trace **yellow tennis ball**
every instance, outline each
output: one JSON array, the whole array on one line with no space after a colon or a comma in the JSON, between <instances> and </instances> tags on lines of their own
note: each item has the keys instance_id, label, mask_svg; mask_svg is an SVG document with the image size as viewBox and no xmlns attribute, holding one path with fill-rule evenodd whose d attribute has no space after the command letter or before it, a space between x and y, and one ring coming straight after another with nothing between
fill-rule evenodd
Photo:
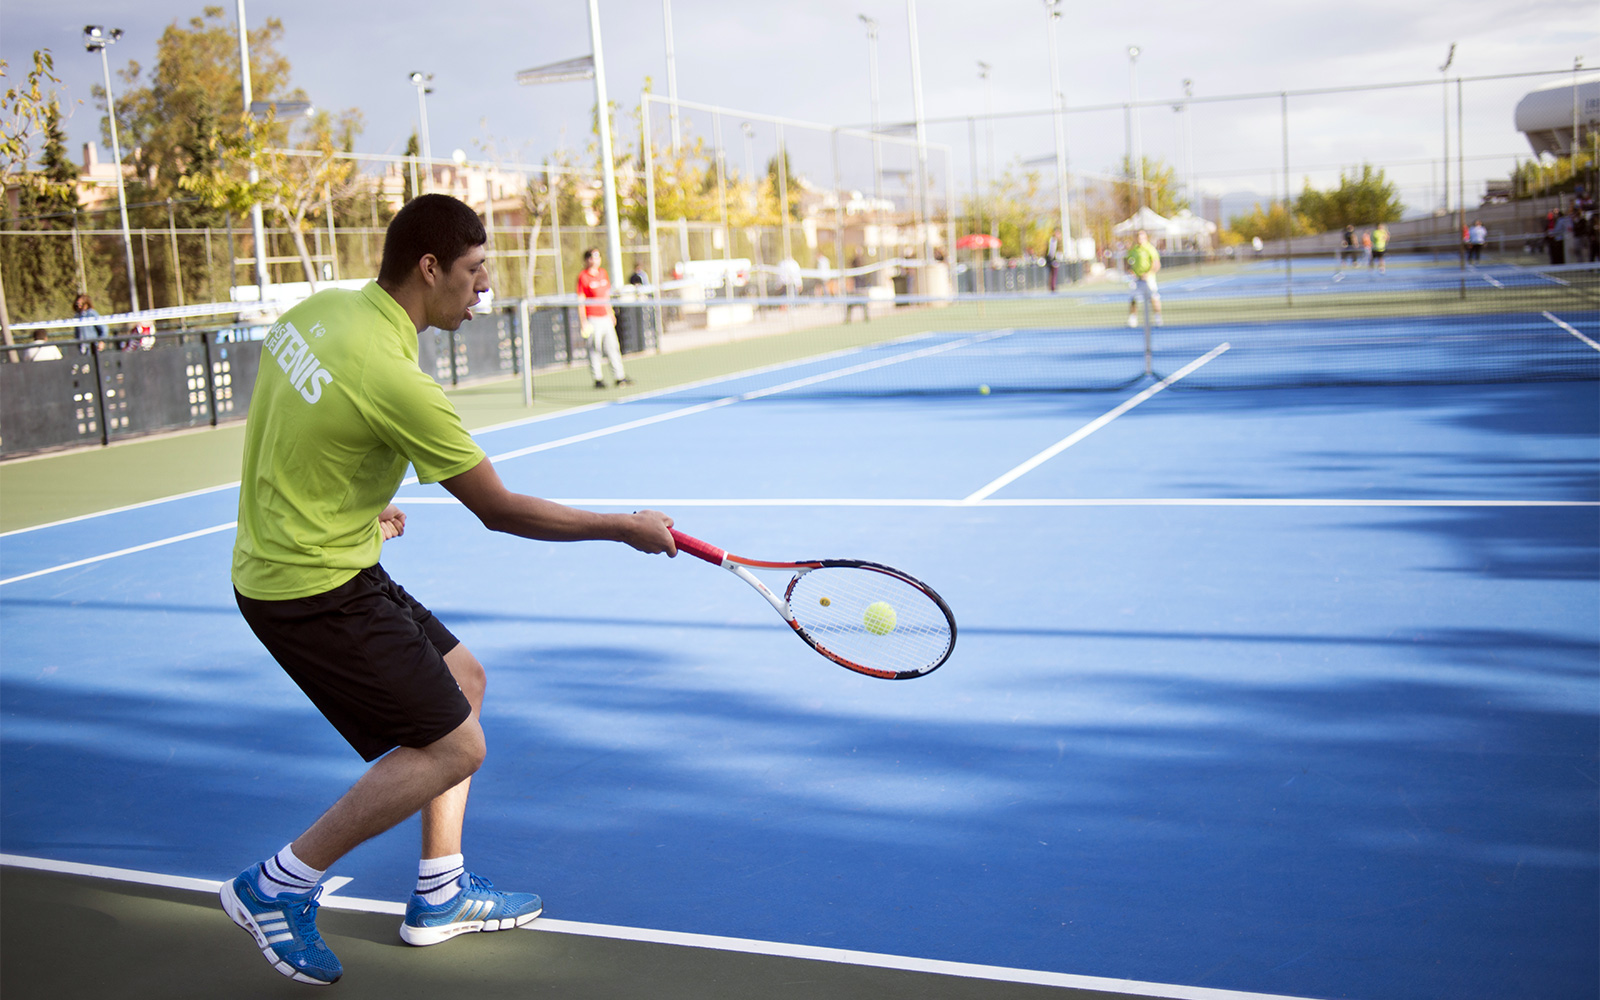
<instances>
[{"instance_id":1,"label":"yellow tennis ball","mask_svg":"<svg viewBox=\"0 0 1600 1000\"><path fill-rule=\"evenodd\" d=\"M885 635L893 631L896 626L897 616L893 607L886 602L878 601L869 605L864 612L863 621L868 631L876 635Z\"/></svg>"},{"instance_id":2,"label":"yellow tennis ball","mask_svg":"<svg viewBox=\"0 0 1600 1000\"><path fill-rule=\"evenodd\" d=\"M821 597L819 602L823 607L827 607L831 605L831 599L825 596Z\"/></svg>"},{"instance_id":3,"label":"yellow tennis ball","mask_svg":"<svg viewBox=\"0 0 1600 1000\"><path fill-rule=\"evenodd\" d=\"M980 384L977 391L982 395L989 395L991 391L989 386L986 384Z\"/></svg>"}]
</instances>

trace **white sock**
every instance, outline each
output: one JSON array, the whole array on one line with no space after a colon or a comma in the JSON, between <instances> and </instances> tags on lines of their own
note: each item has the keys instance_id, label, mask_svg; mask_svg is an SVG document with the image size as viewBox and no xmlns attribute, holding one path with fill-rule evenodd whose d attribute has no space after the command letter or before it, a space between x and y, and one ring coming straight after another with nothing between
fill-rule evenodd
<instances>
[{"instance_id":1,"label":"white sock","mask_svg":"<svg viewBox=\"0 0 1600 1000\"><path fill-rule=\"evenodd\" d=\"M316 870L299 859L292 850L292 845L287 845L275 855L258 866L256 879L259 893L264 899L271 899L284 894L305 894L312 891L325 874L324 870Z\"/></svg>"},{"instance_id":2,"label":"white sock","mask_svg":"<svg viewBox=\"0 0 1600 1000\"><path fill-rule=\"evenodd\" d=\"M458 882L464 871L464 858L461 853L432 859L424 859L419 862L418 879L415 893L420 896L430 905L438 906L454 898L461 890Z\"/></svg>"}]
</instances>

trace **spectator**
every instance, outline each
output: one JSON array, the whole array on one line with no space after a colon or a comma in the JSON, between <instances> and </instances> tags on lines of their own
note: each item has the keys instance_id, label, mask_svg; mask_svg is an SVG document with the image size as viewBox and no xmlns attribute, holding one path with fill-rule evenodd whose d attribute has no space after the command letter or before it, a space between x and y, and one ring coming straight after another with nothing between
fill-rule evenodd
<instances>
[{"instance_id":1,"label":"spectator","mask_svg":"<svg viewBox=\"0 0 1600 1000\"><path fill-rule=\"evenodd\" d=\"M1569 245L1575 242L1573 236L1575 209L1572 214L1561 214L1556 217L1548 234L1550 263L1555 266L1566 265Z\"/></svg>"},{"instance_id":2,"label":"spectator","mask_svg":"<svg viewBox=\"0 0 1600 1000\"><path fill-rule=\"evenodd\" d=\"M103 324L95 324L76 327L76 335L78 340L86 340L105 339L109 337L108 328ZM100 314L93 309L91 301L87 294L79 294L74 301L75 318L82 319L98 318Z\"/></svg>"},{"instance_id":3,"label":"spectator","mask_svg":"<svg viewBox=\"0 0 1600 1000\"><path fill-rule=\"evenodd\" d=\"M1472 262L1478 262L1481 258L1482 252L1487 239L1487 229L1480 220L1475 220L1467 231L1467 261Z\"/></svg>"},{"instance_id":4,"label":"spectator","mask_svg":"<svg viewBox=\"0 0 1600 1000\"><path fill-rule=\"evenodd\" d=\"M40 361L63 360L63 355L59 347L48 342L49 338L47 332L40 330L34 332L32 339L35 345L24 349L22 353L23 360L31 362Z\"/></svg>"}]
</instances>

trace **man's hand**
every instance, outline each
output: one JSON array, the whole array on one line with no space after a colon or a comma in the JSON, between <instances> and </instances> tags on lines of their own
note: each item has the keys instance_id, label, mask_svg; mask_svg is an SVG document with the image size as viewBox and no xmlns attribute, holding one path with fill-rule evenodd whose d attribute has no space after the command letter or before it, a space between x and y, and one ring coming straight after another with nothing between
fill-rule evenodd
<instances>
[{"instance_id":1,"label":"man's hand","mask_svg":"<svg viewBox=\"0 0 1600 1000\"><path fill-rule=\"evenodd\" d=\"M629 521L620 539L639 551L651 554L665 553L673 558L677 552L675 542L669 530L674 523L671 517L661 512L652 510L641 510L629 516Z\"/></svg>"},{"instance_id":2,"label":"man's hand","mask_svg":"<svg viewBox=\"0 0 1600 1000\"><path fill-rule=\"evenodd\" d=\"M406 516L402 510L393 504L389 504L379 515L379 524L383 540L386 541L403 535L405 526Z\"/></svg>"}]
</instances>

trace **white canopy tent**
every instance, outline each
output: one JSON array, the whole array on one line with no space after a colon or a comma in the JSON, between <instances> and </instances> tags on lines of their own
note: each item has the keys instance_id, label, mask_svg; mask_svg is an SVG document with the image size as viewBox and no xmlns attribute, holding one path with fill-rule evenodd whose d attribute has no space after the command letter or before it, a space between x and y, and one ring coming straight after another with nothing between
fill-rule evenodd
<instances>
[{"instance_id":1,"label":"white canopy tent","mask_svg":"<svg viewBox=\"0 0 1600 1000\"><path fill-rule=\"evenodd\" d=\"M1181 210L1171 218L1162 217L1147 206L1142 208L1131 217L1113 226L1113 235L1120 237L1131 237L1141 230L1145 230L1156 243L1165 240L1168 247L1185 245L1201 248L1211 247L1218 228L1216 224L1208 220L1194 216L1188 209Z\"/></svg>"},{"instance_id":2,"label":"white canopy tent","mask_svg":"<svg viewBox=\"0 0 1600 1000\"><path fill-rule=\"evenodd\" d=\"M1119 237L1135 235L1139 230L1146 230L1153 240L1166 236L1170 224L1169 220L1161 216L1147 206L1143 206L1130 218L1113 226L1112 234Z\"/></svg>"}]
</instances>

